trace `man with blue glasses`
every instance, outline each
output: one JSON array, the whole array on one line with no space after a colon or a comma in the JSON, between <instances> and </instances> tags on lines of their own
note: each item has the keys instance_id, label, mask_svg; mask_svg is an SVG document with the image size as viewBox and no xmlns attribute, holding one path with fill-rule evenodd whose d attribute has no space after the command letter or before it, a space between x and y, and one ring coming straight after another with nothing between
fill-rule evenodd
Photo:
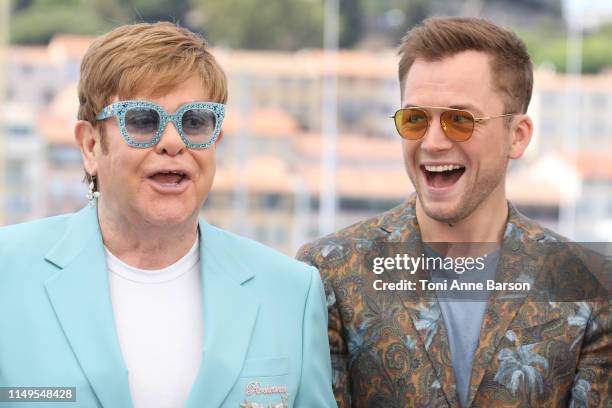
<instances>
[{"instance_id":1,"label":"man with blue glasses","mask_svg":"<svg viewBox=\"0 0 612 408\"><path fill-rule=\"evenodd\" d=\"M227 93L225 75L202 38L171 23L125 25L95 40L84 57L78 91L80 106L74 133L81 152L88 182L90 204L78 212L0 229L0 406L58 406L58 402L70 402L70 407L134 407L336 407L331 390L331 365L326 333L327 319L323 289L317 270L256 243L211 226L198 216L214 180L216 147L221 140Z\"/></svg>"}]
</instances>

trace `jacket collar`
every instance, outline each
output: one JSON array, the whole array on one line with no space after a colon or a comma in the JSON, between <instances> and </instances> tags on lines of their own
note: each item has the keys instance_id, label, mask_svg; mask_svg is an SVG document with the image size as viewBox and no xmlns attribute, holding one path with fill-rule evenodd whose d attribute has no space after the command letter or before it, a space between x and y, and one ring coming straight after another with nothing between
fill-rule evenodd
<instances>
[{"instance_id":1,"label":"jacket collar","mask_svg":"<svg viewBox=\"0 0 612 408\"><path fill-rule=\"evenodd\" d=\"M123 360L116 332L110 296L103 244L97 220L97 214L94 208L86 207L73 215L65 235L47 254L45 258L61 269L45 282L46 291L57 318L85 375L102 406L123 408L132 406L128 380L128 373Z\"/></svg>"},{"instance_id":2,"label":"jacket collar","mask_svg":"<svg viewBox=\"0 0 612 408\"><path fill-rule=\"evenodd\" d=\"M236 246L236 238L200 220L199 224L201 235L200 257L202 272L202 288L204 311L204 346L201 366L187 403L187 408L193 408L205 406L220 406L230 391L239 375L246 357L257 317L260 303L257 297L247 286L254 277L253 272L239 256L241 252Z\"/></svg>"},{"instance_id":3,"label":"jacket collar","mask_svg":"<svg viewBox=\"0 0 612 408\"><path fill-rule=\"evenodd\" d=\"M95 208L87 206L73 215L65 234L44 258L60 269L44 283L50 302L70 345L97 397L103 407L122 408L132 406L128 378L128 372L123 359L115 327L103 243ZM236 256L236 239L200 220L200 262L202 286L204 326L204 344L201 365L187 403L188 407L205 406L219 406L228 394L239 374L246 356L259 308L259 302L247 288L249 281L255 277L252 270Z\"/></svg>"}]
</instances>

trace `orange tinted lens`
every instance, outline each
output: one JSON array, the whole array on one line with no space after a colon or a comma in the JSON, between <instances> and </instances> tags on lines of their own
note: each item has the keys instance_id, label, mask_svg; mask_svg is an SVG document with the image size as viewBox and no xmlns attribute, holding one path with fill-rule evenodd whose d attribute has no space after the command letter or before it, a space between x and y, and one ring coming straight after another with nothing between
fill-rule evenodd
<instances>
[{"instance_id":1,"label":"orange tinted lens","mask_svg":"<svg viewBox=\"0 0 612 408\"><path fill-rule=\"evenodd\" d=\"M420 109L412 108L405 109L402 109L397 111L394 117L397 130L401 137L411 140L419 139L424 136L428 128L429 120L426 112Z\"/></svg>"},{"instance_id":2,"label":"orange tinted lens","mask_svg":"<svg viewBox=\"0 0 612 408\"><path fill-rule=\"evenodd\" d=\"M451 139L457 141L466 141L471 137L474 127L474 118L471 112L456 110L443 111L440 117L441 126L446 135Z\"/></svg>"}]
</instances>

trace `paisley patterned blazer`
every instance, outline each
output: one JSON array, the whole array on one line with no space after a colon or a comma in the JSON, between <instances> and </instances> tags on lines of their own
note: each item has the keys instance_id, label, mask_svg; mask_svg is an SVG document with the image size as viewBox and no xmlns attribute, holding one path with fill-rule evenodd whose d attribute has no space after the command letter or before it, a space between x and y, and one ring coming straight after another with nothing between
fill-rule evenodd
<instances>
[{"instance_id":1,"label":"paisley patterned blazer","mask_svg":"<svg viewBox=\"0 0 612 408\"><path fill-rule=\"evenodd\" d=\"M318 267L322 275L326 292L329 317L328 332L332 357L334 393L340 407L459 407L446 329L438 301L417 291L375 291L372 282L378 278L364 260L365 254L378 251L384 257L384 242L404 243L407 253L418 256L423 250L415 211L415 194L406 203L376 217L354 225L302 247L297 258ZM513 282L520 281L543 282L543 290L526 292L491 291L481 326L479 342L474 354L467 407L612 407L612 315L610 297L606 294L595 299L564 301L545 301L546 287L564 284L576 288L600 284L590 275L557 276L555 262L568 254L556 253L545 243L565 241L560 237L523 216L509 202L509 214L496 274L496 281ZM417 278L428 279L420 269Z\"/></svg>"}]
</instances>

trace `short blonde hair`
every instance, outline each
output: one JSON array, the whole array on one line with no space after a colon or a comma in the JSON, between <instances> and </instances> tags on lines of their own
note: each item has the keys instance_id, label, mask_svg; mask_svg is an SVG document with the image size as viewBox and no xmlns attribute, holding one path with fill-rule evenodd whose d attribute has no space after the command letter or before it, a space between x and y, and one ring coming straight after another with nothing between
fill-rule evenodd
<instances>
[{"instance_id":1,"label":"short blonde hair","mask_svg":"<svg viewBox=\"0 0 612 408\"><path fill-rule=\"evenodd\" d=\"M211 53L205 40L195 33L168 22L144 23L121 26L98 38L91 44L82 60L78 87L79 105L78 118L96 124L95 116L117 96L121 99L129 99L139 92L152 96L163 95L193 75L199 75L202 81L202 85L209 93L209 97L212 102L225 103L227 99L227 83L225 74Z\"/></svg>"}]
</instances>

